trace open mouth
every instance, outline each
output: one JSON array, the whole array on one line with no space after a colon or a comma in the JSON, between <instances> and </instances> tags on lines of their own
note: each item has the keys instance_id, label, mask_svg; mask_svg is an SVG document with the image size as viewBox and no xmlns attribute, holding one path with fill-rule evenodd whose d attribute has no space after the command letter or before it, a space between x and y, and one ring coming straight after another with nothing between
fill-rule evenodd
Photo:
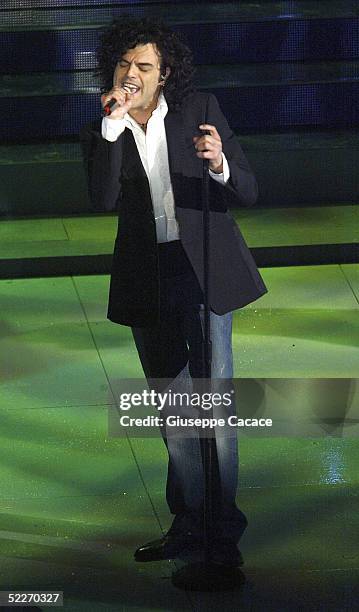
<instances>
[{"instance_id":1,"label":"open mouth","mask_svg":"<svg viewBox=\"0 0 359 612\"><path fill-rule=\"evenodd\" d=\"M121 86L126 92L130 94L134 94L141 90L140 89L140 88L132 83L127 82L123 82Z\"/></svg>"}]
</instances>

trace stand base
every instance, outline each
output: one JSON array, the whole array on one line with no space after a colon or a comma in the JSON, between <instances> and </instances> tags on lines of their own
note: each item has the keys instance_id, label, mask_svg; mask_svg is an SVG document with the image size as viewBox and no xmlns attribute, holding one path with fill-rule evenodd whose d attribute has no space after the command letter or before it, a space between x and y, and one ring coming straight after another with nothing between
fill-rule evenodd
<instances>
[{"instance_id":1,"label":"stand base","mask_svg":"<svg viewBox=\"0 0 359 612\"><path fill-rule=\"evenodd\" d=\"M184 566L172 574L172 585L182 590L210 592L233 590L239 589L245 582L245 575L236 567L225 566L220 564L199 562Z\"/></svg>"}]
</instances>

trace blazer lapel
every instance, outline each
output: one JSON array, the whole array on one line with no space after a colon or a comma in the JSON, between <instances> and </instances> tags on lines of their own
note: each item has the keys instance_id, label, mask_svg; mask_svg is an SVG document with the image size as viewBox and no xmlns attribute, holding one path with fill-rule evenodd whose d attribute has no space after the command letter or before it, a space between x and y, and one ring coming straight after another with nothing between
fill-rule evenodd
<instances>
[{"instance_id":1,"label":"blazer lapel","mask_svg":"<svg viewBox=\"0 0 359 612\"><path fill-rule=\"evenodd\" d=\"M131 129L126 128L123 133L123 149L125 146L126 152L126 159L123 164L123 169L128 177L134 176L144 178L147 180L147 175L137 148L136 142Z\"/></svg>"},{"instance_id":2,"label":"blazer lapel","mask_svg":"<svg viewBox=\"0 0 359 612\"><path fill-rule=\"evenodd\" d=\"M123 197L132 203L130 205L132 214L146 214L150 211L153 215L153 210L150 187L146 172L136 145L132 130L126 128L123 134L122 149L122 156L121 179Z\"/></svg>"},{"instance_id":3,"label":"blazer lapel","mask_svg":"<svg viewBox=\"0 0 359 612\"><path fill-rule=\"evenodd\" d=\"M124 131L115 142L110 144L110 166L111 176L115 175L119 176L122 169L125 165L125 173L128 175L140 176L147 179L147 175L144 168L131 130L126 127ZM126 160L123 160L123 151L126 144Z\"/></svg>"},{"instance_id":4,"label":"blazer lapel","mask_svg":"<svg viewBox=\"0 0 359 612\"><path fill-rule=\"evenodd\" d=\"M168 111L164 121L166 133L170 173L175 202L181 202L183 175L183 160L185 152L185 142L183 118L180 112L174 112Z\"/></svg>"}]
</instances>

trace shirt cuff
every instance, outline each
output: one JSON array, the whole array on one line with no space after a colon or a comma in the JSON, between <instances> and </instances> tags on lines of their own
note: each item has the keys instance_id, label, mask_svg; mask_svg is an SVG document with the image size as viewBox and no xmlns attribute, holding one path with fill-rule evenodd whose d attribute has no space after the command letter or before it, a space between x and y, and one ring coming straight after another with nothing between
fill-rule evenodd
<instances>
[{"instance_id":1,"label":"shirt cuff","mask_svg":"<svg viewBox=\"0 0 359 612\"><path fill-rule=\"evenodd\" d=\"M222 154L223 172L221 173L215 173L210 170L209 171L211 178L222 184L226 184L228 181L230 177L230 171L229 167L228 162L223 152Z\"/></svg>"},{"instance_id":2,"label":"shirt cuff","mask_svg":"<svg viewBox=\"0 0 359 612\"><path fill-rule=\"evenodd\" d=\"M108 141L115 142L125 129L126 125L126 121L124 118L115 120L116 119L109 119L108 117L104 117L102 120L101 133L102 131L102 137Z\"/></svg>"}]
</instances>

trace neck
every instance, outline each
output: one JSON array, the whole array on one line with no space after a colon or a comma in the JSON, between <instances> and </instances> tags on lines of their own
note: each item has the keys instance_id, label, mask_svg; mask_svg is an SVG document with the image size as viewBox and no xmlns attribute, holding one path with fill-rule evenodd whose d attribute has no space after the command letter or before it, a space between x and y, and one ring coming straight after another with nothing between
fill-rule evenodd
<instances>
[{"instance_id":1,"label":"neck","mask_svg":"<svg viewBox=\"0 0 359 612\"><path fill-rule=\"evenodd\" d=\"M157 107L159 94L157 94L153 99L149 106L144 108L140 108L136 109L137 108L130 109L129 114L135 121L141 125L146 125L153 112Z\"/></svg>"}]
</instances>

